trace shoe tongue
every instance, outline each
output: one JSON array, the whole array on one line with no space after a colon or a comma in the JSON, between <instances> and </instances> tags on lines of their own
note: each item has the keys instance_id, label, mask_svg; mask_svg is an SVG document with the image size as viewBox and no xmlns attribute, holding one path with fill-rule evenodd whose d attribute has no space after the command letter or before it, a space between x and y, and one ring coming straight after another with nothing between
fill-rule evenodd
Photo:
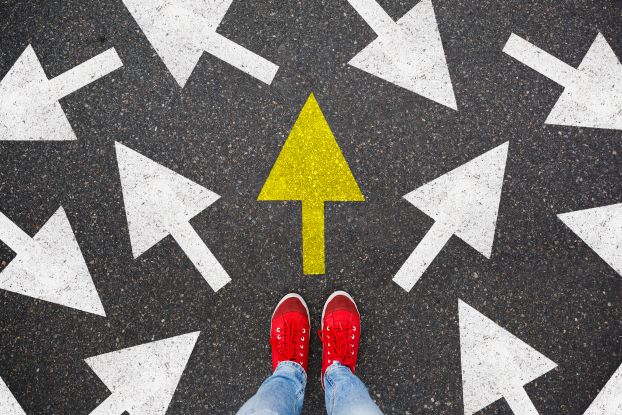
<instances>
[{"instance_id":1,"label":"shoe tongue","mask_svg":"<svg viewBox=\"0 0 622 415\"><path fill-rule=\"evenodd\" d=\"M297 336L303 332L303 329L306 333L309 331L308 322L307 318L299 315L296 313L286 315L275 318L272 323L272 329L273 331L280 327L280 333L283 338L287 336Z\"/></svg>"},{"instance_id":2,"label":"shoe tongue","mask_svg":"<svg viewBox=\"0 0 622 415\"><path fill-rule=\"evenodd\" d=\"M328 323L330 326L334 326L336 328L341 328L345 329L349 327L352 323L353 317L354 317L350 311L344 310L339 310L332 313Z\"/></svg>"}]
</instances>

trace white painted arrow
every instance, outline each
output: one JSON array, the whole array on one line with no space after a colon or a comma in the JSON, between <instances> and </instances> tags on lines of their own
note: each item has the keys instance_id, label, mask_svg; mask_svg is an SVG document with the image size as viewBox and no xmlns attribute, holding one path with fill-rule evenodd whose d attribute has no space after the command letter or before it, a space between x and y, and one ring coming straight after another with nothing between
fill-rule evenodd
<instances>
[{"instance_id":1,"label":"white painted arrow","mask_svg":"<svg viewBox=\"0 0 622 415\"><path fill-rule=\"evenodd\" d=\"M440 34L431 0L422 0L400 19L395 23L375 0L347 0L376 33L378 37L351 60L348 64L457 111L457 106Z\"/></svg>"},{"instance_id":2,"label":"white painted arrow","mask_svg":"<svg viewBox=\"0 0 622 415\"><path fill-rule=\"evenodd\" d=\"M0 211L0 239L17 254L0 274L0 289L9 291L102 316L106 315L81 252L62 206L44 225L34 237L30 237Z\"/></svg>"},{"instance_id":3,"label":"white painted arrow","mask_svg":"<svg viewBox=\"0 0 622 415\"><path fill-rule=\"evenodd\" d=\"M518 36L512 33L504 48L504 52L564 87L564 91L544 123L549 124L608 129L622 129L622 65L603 36L599 33L578 68L574 68Z\"/></svg>"},{"instance_id":4,"label":"white painted arrow","mask_svg":"<svg viewBox=\"0 0 622 415\"><path fill-rule=\"evenodd\" d=\"M28 140L51 141L76 140L75 134L59 102L60 99L91 83L117 69L123 65L114 48L110 49L50 80L47 77L32 47L28 46L0 83L0 140L24 141Z\"/></svg>"},{"instance_id":5,"label":"white painted arrow","mask_svg":"<svg viewBox=\"0 0 622 415\"><path fill-rule=\"evenodd\" d=\"M459 318L463 395L464 411L465 415L472 415L503 397L516 415L538 415L537 411L524 389L525 385L555 368L556 364L516 337L459 299Z\"/></svg>"},{"instance_id":6,"label":"white painted arrow","mask_svg":"<svg viewBox=\"0 0 622 415\"><path fill-rule=\"evenodd\" d=\"M21 407L2 379L0 377L0 413L3 415L26 415Z\"/></svg>"},{"instance_id":7,"label":"white painted arrow","mask_svg":"<svg viewBox=\"0 0 622 415\"><path fill-rule=\"evenodd\" d=\"M495 234L496 224L501 195L508 149L507 142L478 157L404 196L404 198L429 216L435 219L435 223L399 270L393 280L405 290L410 291L434 259L454 234L490 259Z\"/></svg>"},{"instance_id":8,"label":"white painted arrow","mask_svg":"<svg viewBox=\"0 0 622 415\"><path fill-rule=\"evenodd\" d=\"M170 233L215 292L231 281L229 276L190 224L189 220L216 201L220 196L192 181L124 146L116 142L116 150L131 243L134 257L137 258Z\"/></svg>"},{"instance_id":9,"label":"white painted arrow","mask_svg":"<svg viewBox=\"0 0 622 415\"><path fill-rule=\"evenodd\" d=\"M617 415L622 414L622 366L620 366L601 391L583 415Z\"/></svg>"},{"instance_id":10,"label":"white painted arrow","mask_svg":"<svg viewBox=\"0 0 622 415\"><path fill-rule=\"evenodd\" d=\"M160 57L180 86L184 86L204 51L211 54L244 72L267 84L271 83L279 68L274 64L217 33L216 30L234 0L122 0Z\"/></svg>"},{"instance_id":11,"label":"white painted arrow","mask_svg":"<svg viewBox=\"0 0 622 415\"><path fill-rule=\"evenodd\" d=\"M111 393L90 415L120 415L127 411L132 415L165 415L200 333L196 332L149 343L85 359L85 361L109 389Z\"/></svg>"},{"instance_id":12,"label":"white painted arrow","mask_svg":"<svg viewBox=\"0 0 622 415\"><path fill-rule=\"evenodd\" d=\"M622 203L561 214L557 216L578 236L619 274L622 275Z\"/></svg>"}]
</instances>

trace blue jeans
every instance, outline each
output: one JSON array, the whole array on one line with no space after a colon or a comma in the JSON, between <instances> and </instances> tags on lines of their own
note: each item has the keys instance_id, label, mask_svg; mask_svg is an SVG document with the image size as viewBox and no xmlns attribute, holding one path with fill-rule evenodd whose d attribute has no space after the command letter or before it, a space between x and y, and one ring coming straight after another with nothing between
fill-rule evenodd
<instances>
[{"instance_id":1,"label":"blue jeans","mask_svg":"<svg viewBox=\"0 0 622 415\"><path fill-rule=\"evenodd\" d=\"M296 363L287 361L280 364L272 375L261 386L256 394L242 406L237 415L300 415L302 410L306 380L306 374L301 366ZM324 377L325 389L325 402L328 415L382 415L381 411L371 398L363 382L351 372L348 368L336 362L327 369Z\"/></svg>"}]
</instances>

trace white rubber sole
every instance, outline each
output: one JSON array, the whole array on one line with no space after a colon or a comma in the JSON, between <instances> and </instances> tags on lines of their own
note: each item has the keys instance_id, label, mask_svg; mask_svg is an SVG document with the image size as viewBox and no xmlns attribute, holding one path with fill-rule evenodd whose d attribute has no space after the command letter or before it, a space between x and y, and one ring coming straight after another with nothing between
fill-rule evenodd
<instances>
[{"instance_id":1,"label":"white rubber sole","mask_svg":"<svg viewBox=\"0 0 622 415\"><path fill-rule=\"evenodd\" d=\"M302 297L298 294L294 293L290 293L283 297L277 305L274 310L271 319L272 320L276 311L281 304L287 300L293 298L295 298L301 301L301 302L305 308L309 324L310 327L310 324L311 326L309 309L306 303Z\"/></svg>"},{"instance_id":2,"label":"white rubber sole","mask_svg":"<svg viewBox=\"0 0 622 415\"><path fill-rule=\"evenodd\" d=\"M337 291L332 294L329 297L326 301L322 312L322 331L324 328L324 319L327 306L332 299L339 295L342 295L346 297L351 300L354 304L356 309L360 316L360 313L357 306L355 301L354 300L347 292L343 291Z\"/></svg>"}]
</instances>

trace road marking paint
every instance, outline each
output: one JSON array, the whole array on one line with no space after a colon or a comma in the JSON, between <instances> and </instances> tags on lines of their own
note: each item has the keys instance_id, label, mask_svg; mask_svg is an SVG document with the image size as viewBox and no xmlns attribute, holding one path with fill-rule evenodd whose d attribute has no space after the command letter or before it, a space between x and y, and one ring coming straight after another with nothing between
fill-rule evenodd
<instances>
[{"instance_id":1,"label":"road marking paint","mask_svg":"<svg viewBox=\"0 0 622 415\"><path fill-rule=\"evenodd\" d=\"M233 0L205 0L198 2L190 2L183 0L123 0L126 6L160 57L180 86L184 87L204 51L231 65L266 84L271 84L280 67L217 33L217 29Z\"/></svg>"},{"instance_id":2,"label":"road marking paint","mask_svg":"<svg viewBox=\"0 0 622 415\"><path fill-rule=\"evenodd\" d=\"M410 291L453 234L456 235L489 259L492 251L504 177L508 148L507 142L499 146L432 181L404 196L404 198L429 216L435 219L435 223L420 243L399 270L393 280L405 290Z\"/></svg>"},{"instance_id":3,"label":"road marking paint","mask_svg":"<svg viewBox=\"0 0 622 415\"><path fill-rule=\"evenodd\" d=\"M622 65L603 36L599 33L577 70L518 36L512 33L503 50L509 55L564 87L564 91L548 116L544 123L548 124L609 129L622 129Z\"/></svg>"},{"instance_id":4,"label":"road marking paint","mask_svg":"<svg viewBox=\"0 0 622 415\"><path fill-rule=\"evenodd\" d=\"M503 397L516 415L538 415L538 412L524 389L525 385L557 367L555 363L495 323L461 300L459 300L459 322L464 411L465 415L474 414Z\"/></svg>"},{"instance_id":5,"label":"road marking paint","mask_svg":"<svg viewBox=\"0 0 622 415\"><path fill-rule=\"evenodd\" d=\"M0 289L1 289L98 315L105 316L105 312L81 252L62 206L44 225L32 239L5 215L0 211L0 239L16 253L15 257L0 274Z\"/></svg>"},{"instance_id":6,"label":"road marking paint","mask_svg":"<svg viewBox=\"0 0 622 415\"><path fill-rule=\"evenodd\" d=\"M108 50L56 77L49 81L32 47L28 46L0 83L0 140L15 141L55 141L76 140L77 138L59 102L60 99L90 84L123 66L121 61L114 48Z\"/></svg>"},{"instance_id":7,"label":"road marking paint","mask_svg":"<svg viewBox=\"0 0 622 415\"><path fill-rule=\"evenodd\" d=\"M325 274L324 217L324 202L365 201L365 199L356 182L329 126L313 94L311 94L300 113L258 197L259 201L288 201L297 200L302 202L303 266L304 274Z\"/></svg>"},{"instance_id":8,"label":"road marking paint","mask_svg":"<svg viewBox=\"0 0 622 415\"><path fill-rule=\"evenodd\" d=\"M395 23L375 0L347 0L376 33L378 37L355 56L348 64L452 109L458 110L440 34L431 0L422 0Z\"/></svg>"},{"instance_id":9,"label":"road marking paint","mask_svg":"<svg viewBox=\"0 0 622 415\"><path fill-rule=\"evenodd\" d=\"M116 150L125 207L133 255L137 258L169 234L174 238L213 290L217 291L231 281L229 276L189 223L191 219L216 201L220 197L213 192L117 142Z\"/></svg>"},{"instance_id":10,"label":"road marking paint","mask_svg":"<svg viewBox=\"0 0 622 415\"><path fill-rule=\"evenodd\" d=\"M108 388L111 393L90 415L120 415L126 411L133 415L165 415L194 348L200 332L193 332L188 334L140 345L85 359L86 362Z\"/></svg>"},{"instance_id":11,"label":"road marking paint","mask_svg":"<svg viewBox=\"0 0 622 415\"><path fill-rule=\"evenodd\" d=\"M24 411L8 388L4 381L0 377L0 412L4 415L26 415Z\"/></svg>"},{"instance_id":12,"label":"road marking paint","mask_svg":"<svg viewBox=\"0 0 622 415\"><path fill-rule=\"evenodd\" d=\"M561 220L594 251L619 274L622 275L622 203L572 212L557 215Z\"/></svg>"}]
</instances>

